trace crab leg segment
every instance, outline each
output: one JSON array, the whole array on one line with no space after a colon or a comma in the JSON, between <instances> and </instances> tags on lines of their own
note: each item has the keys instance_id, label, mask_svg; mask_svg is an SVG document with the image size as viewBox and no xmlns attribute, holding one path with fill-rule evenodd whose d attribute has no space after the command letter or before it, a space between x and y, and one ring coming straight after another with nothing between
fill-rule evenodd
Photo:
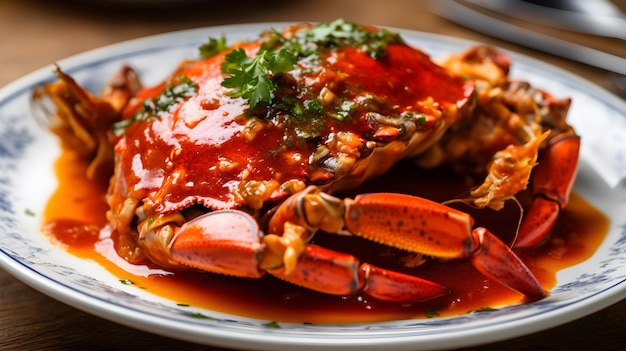
<instances>
[{"instance_id":1,"label":"crab leg segment","mask_svg":"<svg viewBox=\"0 0 626 351\"><path fill-rule=\"evenodd\" d=\"M108 174L113 168L113 148L109 140L109 133L112 125L121 119L121 111L142 86L135 72L130 67L124 66L106 84L100 96L96 97L80 86L76 81L56 67L55 72L60 79L56 82L42 86L33 91L33 101L38 108L36 116L40 122L48 127L64 141L71 149L88 158L91 162L87 171L87 178L92 179L102 174ZM50 110L52 106L56 107L54 111Z\"/></svg>"},{"instance_id":2,"label":"crab leg segment","mask_svg":"<svg viewBox=\"0 0 626 351\"><path fill-rule=\"evenodd\" d=\"M345 225L347 230L352 233L374 241L405 250L443 258L452 258L467 257L473 252L473 243L470 235L474 220L467 214L432 201L408 195L391 193L374 193L359 195L353 200L346 200L346 206Z\"/></svg>"},{"instance_id":3,"label":"crab leg segment","mask_svg":"<svg viewBox=\"0 0 626 351\"><path fill-rule=\"evenodd\" d=\"M515 248L531 247L542 243L547 237L558 216L560 210L567 204L577 171L580 137L572 134L563 134L550 139L548 146L534 171L532 180L533 196L533 202L523 219L518 233L518 237L514 245Z\"/></svg>"},{"instance_id":4,"label":"crab leg segment","mask_svg":"<svg viewBox=\"0 0 626 351\"><path fill-rule=\"evenodd\" d=\"M267 271L271 274L291 283L324 293L338 295L353 295L360 291L379 299L387 301L412 303L427 300L447 294L448 290L444 287L436 283L412 276L380 268L367 263L361 264L354 256L330 250L314 245L307 245L299 260L297 267L293 272L287 274L284 267Z\"/></svg>"},{"instance_id":5,"label":"crab leg segment","mask_svg":"<svg viewBox=\"0 0 626 351\"><path fill-rule=\"evenodd\" d=\"M534 300L545 296L545 292L534 276L519 258L499 239L484 228L477 228L472 231L473 219L467 214L429 200L408 195L378 193L358 195L353 202L346 199L346 227L351 233L392 246L437 257L448 258L469 258L473 265L483 274L523 294L529 299Z\"/></svg>"}]
</instances>

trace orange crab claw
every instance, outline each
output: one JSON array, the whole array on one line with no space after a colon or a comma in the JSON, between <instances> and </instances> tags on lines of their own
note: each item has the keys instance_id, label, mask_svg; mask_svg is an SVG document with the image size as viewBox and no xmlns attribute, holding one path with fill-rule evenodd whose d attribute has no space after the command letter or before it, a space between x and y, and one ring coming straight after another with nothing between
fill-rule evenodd
<instances>
[{"instance_id":1,"label":"orange crab claw","mask_svg":"<svg viewBox=\"0 0 626 351\"><path fill-rule=\"evenodd\" d=\"M286 275L284 267L267 271L271 274L291 283L328 294L341 295L351 295L361 291L380 300L404 303L411 303L423 301L444 295L449 292L445 287L433 282L412 276L376 267L367 263L361 264L354 256L330 250L314 245L307 245L294 271Z\"/></svg>"},{"instance_id":2,"label":"orange crab claw","mask_svg":"<svg viewBox=\"0 0 626 351\"><path fill-rule=\"evenodd\" d=\"M449 293L449 289L438 284L424 279L380 268L367 263L361 265L360 270L364 276L365 285L362 290L369 295L377 298L381 300L399 302L410 302L423 301L444 295Z\"/></svg>"},{"instance_id":3,"label":"orange crab claw","mask_svg":"<svg viewBox=\"0 0 626 351\"><path fill-rule=\"evenodd\" d=\"M512 252L510 248L485 228L476 228L472 234L478 247L472 255L470 259L474 267L484 275L507 286L512 289L524 294L528 300L533 301L545 297L546 293L537 281L532 273L516 255Z\"/></svg>"},{"instance_id":4,"label":"orange crab claw","mask_svg":"<svg viewBox=\"0 0 626 351\"><path fill-rule=\"evenodd\" d=\"M188 266L206 271L244 277L256 278L261 277L265 272L258 269L264 246L259 237L260 231L256 221L249 215L241 211L229 210L210 212L182 225L172 240L170 246L170 253L173 259Z\"/></svg>"},{"instance_id":5,"label":"orange crab claw","mask_svg":"<svg viewBox=\"0 0 626 351\"><path fill-rule=\"evenodd\" d=\"M346 220L346 227L351 233L392 246L437 257L448 258L469 258L473 265L483 274L525 295L528 299L533 300L546 296L545 292L532 273L518 257L503 242L483 228L478 228L472 231L473 219L467 214L432 201L408 195L377 193L357 196L354 201L347 201Z\"/></svg>"},{"instance_id":6,"label":"orange crab claw","mask_svg":"<svg viewBox=\"0 0 626 351\"><path fill-rule=\"evenodd\" d=\"M577 171L580 142L580 137L572 134L563 134L550 139L548 146L533 174L532 186L533 190L533 202L522 221L514 247L518 248L531 247L542 243L547 237L558 216L560 210L567 204Z\"/></svg>"}]
</instances>

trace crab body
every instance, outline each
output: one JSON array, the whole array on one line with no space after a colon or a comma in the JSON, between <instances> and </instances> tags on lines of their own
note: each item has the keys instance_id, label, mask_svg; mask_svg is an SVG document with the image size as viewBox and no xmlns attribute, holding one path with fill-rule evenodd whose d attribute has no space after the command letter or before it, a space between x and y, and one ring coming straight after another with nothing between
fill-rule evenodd
<instances>
[{"instance_id":1,"label":"crab body","mask_svg":"<svg viewBox=\"0 0 626 351\"><path fill-rule=\"evenodd\" d=\"M508 80L508 57L479 47L439 65L431 61L427 55L385 31L338 21L328 24L291 26L281 33L264 34L260 40L221 48L205 59L183 62L170 78L156 87L138 89L138 81L126 68L113 85L99 99L90 95L59 70L59 83L41 88L57 105L56 117L66 132L57 134L78 144L85 140L97 145L92 155L92 170L108 162L106 150L114 150L114 168L108 193L109 223L120 234L119 254L131 261L147 257L161 265L177 268L191 267L207 271L254 278L269 273L296 284L327 293L348 294L362 291L386 301L413 302L445 294L445 286L358 262L357 258L309 244L317 230L333 233L352 233L394 247L443 258L467 258L483 273L534 300L546 294L518 257L486 228L473 228L473 219L464 213L422 198L393 194L363 194L354 199L337 199L329 194L345 191L388 171L398 160L417 156L420 164L431 168L447 161L463 171L480 169L486 180L464 200L477 206L497 208L526 188L541 149L554 161L535 179L536 197L530 212L538 214L523 222L524 245L540 243L552 225L540 223L545 216L556 218L560 207L565 206L576 169L578 139L564 119L570 100L558 100L543 91ZM127 103L106 104L119 90L126 91ZM550 178L549 166L565 169L561 178ZM277 68L264 71L259 62ZM236 55L245 65L234 67ZM569 155L565 162L558 161L561 153ZM240 83L247 78L254 90ZM101 119L116 113L118 118Z\"/></svg>"},{"instance_id":2,"label":"crab body","mask_svg":"<svg viewBox=\"0 0 626 351\"><path fill-rule=\"evenodd\" d=\"M366 53L350 47L325 53L313 64L304 62L288 77L281 78L290 81L281 88L300 106L319 105L315 116L293 116L291 112L268 107L262 116L250 116L246 100L229 98L227 88L222 87L223 74L220 67L225 55L218 55L179 69L171 79L186 76L198 86L197 94L153 120L137 122L128 127L116 145L117 165L116 182L122 182L112 190L122 198L144 199L157 212L171 212L198 203L213 209L237 208L247 206L258 209L264 201L282 199L292 187L303 189L303 184L316 184L332 191L356 186L366 179L385 172L398 159L420 153L439 137L448 125L453 124L473 91L473 84L452 76L429 60L425 54L400 43L389 47L387 58L376 61ZM378 120L383 116L398 123L411 125L414 130L409 134L395 126L380 126ZM140 93L137 100L141 101L160 91L152 89ZM244 46L251 55L260 47L258 42ZM123 113L132 117L140 106L131 106ZM345 113L346 117L330 116L337 113Z\"/></svg>"}]
</instances>

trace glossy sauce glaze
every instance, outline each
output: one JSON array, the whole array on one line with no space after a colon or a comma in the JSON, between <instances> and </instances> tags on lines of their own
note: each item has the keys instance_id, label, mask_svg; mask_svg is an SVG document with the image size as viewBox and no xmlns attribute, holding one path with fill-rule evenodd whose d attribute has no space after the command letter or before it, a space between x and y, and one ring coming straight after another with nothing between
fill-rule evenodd
<instances>
[{"instance_id":1,"label":"glossy sauce glaze","mask_svg":"<svg viewBox=\"0 0 626 351\"><path fill-rule=\"evenodd\" d=\"M157 118L136 118L146 99L160 100L165 86L140 91L124 113L124 121L131 121L116 141L117 169L111 203L115 209L129 197L144 200L158 213L167 213L198 203L214 209L241 207L247 203L233 193L240 185L244 173L246 182L274 180L281 185L294 181L323 185L336 180L337 172L323 171L322 158L312 155L339 133L350 132L362 138L388 142L398 136L378 136L368 113L389 116L423 115L417 133L436 133L441 124L453 122L433 117L433 110L457 109L464 105L473 91L474 82L461 80L430 61L425 53L403 44L390 45L386 48L388 55L385 60L375 60L361 50L349 47L322 52L314 64L302 59L289 77L283 75L276 101L292 101L304 110L303 115L296 118L282 106L259 107L247 113L249 104L240 98L230 98L221 84L224 78L220 67L227 52L181 66L168 81L170 90L181 86L178 77L186 77L197 86L184 103L177 104ZM326 105L318 99L329 86L342 95ZM240 46L252 55L259 49L260 42ZM310 113L316 118L307 117L307 110L316 103L323 112ZM287 195L281 186L271 198L279 199ZM433 100L436 108L424 103Z\"/></svg>"},{"instance_id":2,"label":"glossy sauce glaze","mask_svg":"<svg viewBox=\"0 0 626 351\"><path fill-rule=\"evenodd\" d=\"M449 295L422 303L402 305L379 301L364 295L348 296L330 296L297 287L267 275L260 279L236 278L201 272L166 271L148 262L141 264L130 264L119 257L115 251L116 235L107 225L105 214L107 207L105 199L107 180L89 181L84 177L86 165L72 151L64 150L55 167L59 182L58 188L51 198L44 214L43 230L50 240L79 257L96 261L118 278L121 284L132 284L138 288L169 299L179 306L190 306L190 316L200 316L191 312L191 307L197 307L244 316L282 322L311 323L348 323L458 315L478 311L485 312L503 305L522 302L522 296L484 277L465 260L429 260L424 263L421 257L371 243L359 238L318 233L314 239L317 244L356 255L363 261L426 278L449 287L452 291ZM605 216L579 196L573 194L569 205L561 214L550 239L539 248L517 252L537 277L543 287L548 290L556 284L555 274L560 270L583 261L592 255L604 238L608 227L608 221ZM427 171L419 170L408 160L393 167L391 171L373 181L367 182L353 192L382 191L403 192L442 201L453 198L466 190L467 186L461 177L445 170ZM471 212L479 225L487 227L506 241L512 240L519 214L518 206L512 203L499 213L490 210L472 211L463 206L458 208Z\"/></svg>"}]
</instances>

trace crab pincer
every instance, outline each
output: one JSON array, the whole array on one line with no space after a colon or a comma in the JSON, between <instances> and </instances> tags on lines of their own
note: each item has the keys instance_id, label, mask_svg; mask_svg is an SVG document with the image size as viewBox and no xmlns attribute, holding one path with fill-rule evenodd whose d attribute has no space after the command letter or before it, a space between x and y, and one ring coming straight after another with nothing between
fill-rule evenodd
<instances>
[{"instance_id":1,"label":"crab pincer","mask_svg":"<svg viewBox=\"0 0 626 351\"><path fill-rule=\"evenodd\" d=\"M559 211L566 206L573 186L578 167L578 159L580 143L580 137L573 134L562 134L550 140L547 148L533 174L532 182L533 194L533 202L521 223L517 239L514 244L515 248L533 247L543 243L549 236L549 232L558 218Z\"/></svg>"}]
</instances>

